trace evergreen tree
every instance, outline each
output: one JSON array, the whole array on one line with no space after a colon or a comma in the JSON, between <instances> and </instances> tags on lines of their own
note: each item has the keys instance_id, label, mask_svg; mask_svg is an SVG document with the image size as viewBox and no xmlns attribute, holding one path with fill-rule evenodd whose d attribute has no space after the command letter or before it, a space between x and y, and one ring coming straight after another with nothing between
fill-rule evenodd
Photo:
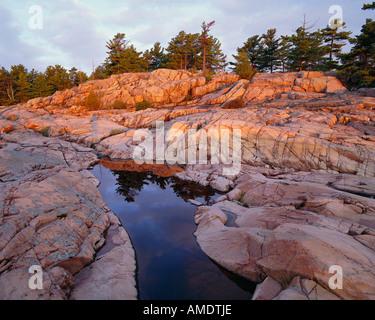
<instances>
[{"instance_id":1,"label":"evergreen tree","mask_svg":"<svg viewBox=\"0 0 375 320\"><path fill-rule=\"evenodd\" d=\"M150 50L145 50L147 51L143 52L142 58L143 60L145 71L149 72L151 71L150 68L151 68L150 66L152 62L153 57L152 56Z\"/></svg>"},{"instance_id":2,"label":"evergreen tree","mask_svg":"<svg viewBox=\"0 0 375 320\"><path fill-rule=\"evenodd\" d=\"M288 62L288 54L290 50L291 46L291 44L287 36L281 36L280 43L280 52L279 50L280 63L282 72L286 72L286 70Z\"/></svg>"},{"instance_id":3,"label":"evergreen tree","mask_svg":"<svg viewBox=\"0 0 375 320\"><path fill-rule=\"evenodd\" d=\"M281 56L280 38L276 38L276 29L269 29L266 34L262 34L262 41L260 45L260 54L258 58L259 64L259 70L263 72L269 72L273 73L281 64L280 60Z\"/></svg>"},{"instance_id":4,"label":"evergreen tree","mask_svg":"<svg viewBox=\"0 0 375 320\"><path fill-rule=\"evenodd\" d=\"M219 40L216 38L210 35L208 44L206 45L205 54L205 62L206 70L210 70L215 72L219 70L224 70L227 64L226 61L226 55L222 52L221 48L221 44ZM199 60L197 61L198 65L197 68L200 64L200 59L198 58ZM199 56L202 57L202 62L203 60L203 56ZM202 64L203 66L203 61Z\"/></svg>"},{"instance_id":5,"label":"evergreen tree","mask_svg":"<svg viewBox=\"0 0 375 320\"><path fill-rule=\"evenodd\" d=\"M364 4L364 5L362 9L363 10L367 10L369 9L374 10L375 8L375 2L372 2L372 4Z\"/></svg>"},{"instance_id":6,"label":"evergreen tree","mask_svg":"<svg viewBox=\"0 0 375 320\"><path fill-rule=\"evenodd\" d=\"M33 82L32 80L33 87L32 85L32 90L34 94L34 98L37 97L45 97L49 95L50 93L49 87L48 87L45 74L44 73L33 70L32 73Z\"/></svg>"},{"instance_id":7,"label":"evergreen tree","mask_svg":"<svg viewBox=\"0 0 375 320\"><path fill-rule=\"evenodd\" d=\"M11 77L9 71L7 70L3 67L1 67L0 72L0 105L8 105L12 104L15 100L14 93L14 82Z\"/></svg>"},{"instance_id":8,"label":"evergreen tree","mask_svg":"<svg viewBox=\"0 0 375 320\"><path fill-rule=\"evenodd\" d=\"M121 71L125 73L137 72L141 72L145 71L145 67L146 68L144 59L142 57L142 52L138 52L132 43L131 45L126 48L123 53L119 62L120 68Z\"/></svg>"},{"instance_id":9,"label":"evergreen tree","mask_svg":"<svg viewBox=\"0 0 375 320\"><path fill-rule=\"evenodd\" d=\"M60 65L57 65L53 66L48 66L45 71L45 79L47 87L47 95L52 95L54 92L71 88L71 85L68 71Z\"/></svg>"},{"instance_id":10,"label":"evergreen tree","mask_svg":"<svg viewBox=\"0 0 375 320\"><path fill-rule=\"evenodd\" d=\"M247 53L242 49L238 49L238 54L233 56L236 60L235 66L233 70L236 73L243 79L245 79L250 80L252 77L256 72Z\"/></svg>"},{"instance_id":11,"label":"evergreen tree","mask_svg":"<svg viewBox=\"0 0 375 320\"><path fill-rule=\"evenodd\" d=\"M199 47L198 41L199 37L199 34L188 34L184 31L180 31L176 37L172 38L166 50L169 53L165 56L168 59L167 66L172 69L184 69L197 68L198 53Z\"/></svg>"},{"instance_id":12,"label":"evergreen tree","mask_svg":"<svg viewBox=\"0 0 375 320\"><path fill-rule=\"evenodd\" d=\"M32 91L31 93L32 86L29 75L28 76L27 70L26 72L22 72L20 73L15 81L16 89L15 98L17 102L23 103L27 101L32 98Z\"/></svg>"},{"instance_id":13,"label":"evergreen tree","mask_svg":"<svg viewBox=\"0 0 375 320\"><path fill-rule=\"evenodd\" d=\"M24 102L31 98L32 94L31 93L31 80L28 74L28 71L24 65L21 64L12 66L9 73L11 79L12 85L11 96L13 97L10 99L13 103L17 103Z\"/></svg>"},{"instance_id":14,"label":"evergreen tree","mask_svg":"<svg viewBox=\"0 0 375 320\"><path fill-rule=\"evenodd\" d=\"M78 69L74 67L69 70L69 79L72 87L74 86L78 86L79 84L79 79L77 74L78 70Z\"/></svg>"},{"instance_id":15,"label":"evergreen tree","mask_svg":"<svg viewBox=\"0 0 375 320\"><path fill-rule=\"evenodd\" d=\"M289 51L287 55L289 64L289 68L291 71L314 70L320 70L325 63L327 59L325 57L328 51L326 46L324 46L323 39L324 38L323 33L319 30L312 32L309 31L315 26L313 25L309 25L305 18L302 26L297 29L295 34L294 34L288 38L291 45Z\"/></svg>"},{"instance_id":16,"label":"evergreen tree","mask_svg":"<svg viewBox=\"0 0 375 320\"><path fill-rule=\"evenodd\" d=\"M355 87L368 86L375 87L375 22L371 19L367 19L366 24L362 26L361 34L350 42L354 45L350 53L342 55L343 67L340 73L344 78L342 79L350 84L350 85Z\"/></svg>"},{"instance_id":17,"label":"evergreen tree","mask_svg":"<svg viewBox=\"0 0 375 320\"><path fill-rule=\"evenodd\" d=\"M205 23L207 22L203 22L201 28L202 26L202 31L200 36L199 39L200 46L202 49L202 59L203 57L202 66L202 71L205 72L207 68L207 47L213 44L212 41L212 37L208 34L211 30L211 28L215 25L215 21L213 21L207 24Z\"/></svg>"},{"instance_id":18,"label":"evergreen tree","mask_svg":"<svg viewBox=\"0 0 375 320\"><path fill-rule=\"evenodd\" d=\"M243 64L244 58L243 54L245 54L250 62L250 65L252 69L256 70L260 70L260 66L261 64L260 60L261 52L262 48L261 43L262 38L258 35L254 35L256 36L249 37L242 47L237 48L237 54L233 56L236 61L237 62L230 62L229 64L233 66L232 69L236 71L237 64L239 63Z\"/></svg>"},{"instance_id":19,"label":"evergreen tree","mask_svg":"<svg viewBox=\"0 0 375 320\"><path fill-rule=\"evenodd\" d=\"M244 46L240 49L245 51L249 58L254 68L258 69L260 64L259 58L261 54L261 36L257 35L256 35L247 39L247 40L244 44Z\"/></svg>"},{"instance_id":20,"label":"evergreen tree","mask_svg":"<svg viewBox=\"0 0 375 320\"><path fill-rule=\"evenodd\" d=\"M114 74L118 74L126 72L123 67L121 63L123 59L126 48L127 49L129 41L125 40L125 33L117 33L114 38L106 43L106 48L110 51L107 51L108 56L105 62L105 68L108 75Z\"/></svg>"},{"instance_id":21,"label":"evergreen tree","mask_svg":"<svg viewBox=\"0 0 375 320\"><path fill-rule=\"evenodd\" d=\"M95 68L94 72L91 74L90 79L91 80L105 79L109 76L106 70L106 63L104 63Z\"/></svg>"},{"instance_id":22,"label":"evergreen tree","mask_svg":"<svg viewBox=\"0 0 375 320\"><path fill-rule=\"evenodd\" d=\"M167 63L167 59L165 54L164 52L164 48L162 48L160 42L156 42L154 45L154 46L150 51L151 58L150 67L150 71L151 71L165 67Z\"/></svg>"},{"instance_id":23,"label":"evergreen tree","mask_svg":"<svg viewBox=\"0 0 375 320\"><path fill-rule=\"evenodd\" d=\"M78 79L78 84L80 84L86 82L88 79L88 77L86 73L82 71L77 71L77 74L76 75Z\"/></svg>"},{"instance_id":24,"label":"evergreen tree","mask_svg":"<svg viewBox=\"0 0 375 320\"><path fill-rule=\"evenodd\" d=\"M350 40L350 36L353 32L343 31L338 30L346 28L346 24L336 20L333 25L329 26L322 30L323 40L327 48L329 58L327 62L324 67L324 70L331 70L339 68L339 61L338 59L341 53L342 47L346 46L346 42Z\"/></svg>"}]
</instances>

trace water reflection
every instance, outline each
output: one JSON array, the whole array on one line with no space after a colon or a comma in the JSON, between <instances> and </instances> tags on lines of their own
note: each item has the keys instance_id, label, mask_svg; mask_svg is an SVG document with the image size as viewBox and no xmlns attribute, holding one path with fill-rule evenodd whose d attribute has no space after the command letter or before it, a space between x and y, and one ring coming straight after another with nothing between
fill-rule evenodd
<instances>
[{"instance_id":1,"label":"water reflection","mask_svg":"<svg viewBox=\"0 0 375 320\"><path fill-rule=\"evenodd\" d=\"M111 170L102 166L98 166L92 171L101 182L99 189L106 204L117 214L132 240L136 253L138 267L137 276L139 291L139 298L145 300L238 300L249 299L254 289L254 285L224 270L211 261L201 250L194 236L196 228L194 221L194 213L197 208L189 203L188 199L193 199L209 205L219 195L212 188L205 188L193 183L185 182L167 174L161 177L154 172L158 170L147 171L146 166L136 171Z\"/></svg>"},{"instance_id":2,"label":"water reflection","mask_svg":"<svg viewBox=\"0 0 375 320\"><path fill-rule=\"evenodd\" d=\"M112 171L116 178L117 182L116 192L124 196L126 202L134 202L136 195L137 197L144 187L153 184L157 185L162 190L166 190L168 186L172 189L176 196L182 199L186 202L190 199L203 199L202 203L208 205L212 203L212 198L217 193L212 189L203 187L195 183L181 180L175 177L161 177L151 172L115 171Z\"/></svg>"}]
</instances>

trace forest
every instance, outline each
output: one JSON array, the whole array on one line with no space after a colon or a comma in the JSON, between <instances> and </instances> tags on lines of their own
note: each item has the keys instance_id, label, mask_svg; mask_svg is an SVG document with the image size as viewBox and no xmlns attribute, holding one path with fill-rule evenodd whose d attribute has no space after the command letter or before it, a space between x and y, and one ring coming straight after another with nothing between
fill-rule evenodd
<instances>
[{"instance_id":1,"label":"forest","mask_svg":"<svg viewBox=\"0 0 375 320\"><path fill-rule=\"evenodd\" d=\"M107 57L103 63L96 67L92 74L88 75L74 67L69 70L60 65L48 66L43 73L34 69L29 70L22 64L10 66L10 70L0 66L0 105L11 105L25 102L32 98L49 96L58 91L71 88L89 80L104 79L116 74L134 72L149 72L160 68L183 69L194 72L199 71L208 76L220 71L234 71L243 79L250 79L256 72L271 72L321 71L334 73L348 88L353 89L363 87L375 87L375 20L367 19L361 30L361 34L353 36L351 32L346 30L345 22L337 21L323 29L316 29L314 22L308 21L305 15L302 25L291 35L284 35L278 36L276 28L270 29L261 35L252 35L239 47L233 57L233 61L229 62L221 47L221 42L211 34L215 24L215 20L209 23L203 22L199 33L189 33L181 31L169 41L168 46L164 49L158 41L148 50L141 52L127 39L125 33L119 33L106 43ZM371 4L364 4L361 10L375 10L375 1ZM349 52L343 52L343 48L348 44L352 46Z\"/></svg>"}]
</instances>

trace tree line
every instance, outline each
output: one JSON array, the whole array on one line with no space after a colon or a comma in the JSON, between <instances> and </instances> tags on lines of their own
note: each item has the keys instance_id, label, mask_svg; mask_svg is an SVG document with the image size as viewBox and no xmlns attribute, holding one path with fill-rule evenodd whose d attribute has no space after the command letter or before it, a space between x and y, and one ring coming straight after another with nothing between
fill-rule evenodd
<instances>
[{"instance_id":1,"label":"tree line","mask_svg":"<svg viewBox=\"0 0 375 320\"><path fill-rule=\"evenodd\" d=\"M352 37L350 31L345 31L346 27L345 22L336 20L325 28L314 30L315 24L307 21L305 16L302 25L290 36L283 36L277 37L277 29L269 29L264 35L255 35L247 39L243 46L237 49L237 54L233 56L236 61L231 63L234 69L241 77L249 79L257 72L293 72L305 70L310 71L335 71L337 76L349 87L375 87L375 71L374 67L375 57L375 21L368 19L362 27L360 35ZM343 47L348 43L352 44L351 52L346 53L342 52ZM375 1L371 4L364 4L363 10L375 9Z\"/></svg>"},{"instance_id":2,"label":"tree line","mask_svg":"<svg viewBox=\"0 0 375 320\"><path fill-rule=\"evenodd\" d=\"M48 66L44 72L40 72L33 69L29 72L23 64L11 66L9 71L2 67L0 69L0 105L9 105L26 102L30 99L49 96L59 90L64 90L78 85L88 80L88 76L84 72L80 71L73 67L69 71L60 65Z\"/></svg>"},{"instance_id":3,"label":"tree line","mask_svg":"<svg viewBox=\"0 0 375 320\"><path fill-rule=\"evenodd\" d=\"M345 22L335 21L324 29L315 29L315 24L304 17L303 23L292 35L278 36L276 29L270 29L261 35L254 35L248 38L233 56L234 61L228 63L227 58L221 48L221 42L210 33L215 24L215 20L209 23L203 22L200 33L189 33L181 31L171 39L166 48L161 47L160 42L156 42L151 49L141 52L127 39L125 33L119 33L106 43L107 52L108 56L102 64L95 68L90 76L74 67L68 70L60 65L48 66L44 72L34 70L28 71L23 64L12 66L8 72L4 67L0 67L0 105L10 105L23 102L36 97L43 97L51 95L56 91L68 89L78 85L88 80L107 78L112 75L130 72L148 72L161 68L182 69L212 73L230 68L243 78L249 79L257 72L266 72L323 71L335 71L338 77L349 87L375 87L375 20L367 19L361 30L361 34L353 37L351 32L346 30ZM364 4L363 10L375 10L375 1L371 4ZM346 53L342 52L343 47L349 42L352 46L350 52Z\"/></svg>"},{"instance_id":4,"label":"tree line","mask_svg":"<svg viewBox=\"0 0 375 320\"><path fill-rule=\"evenodd\" d=\"M106 43L107 52L108 56L104 63L97 67L94 72L93 77L101 79L109 76L113 74L119 74L129 72L149 72L161 68L178 69L212 71L224 70L226 66L226 57L221 49L221 42L210 34L211 28L215 25L215 20L209 23L203 22L201 33L188 33L181 31L169 41L167 48L163 48L159 42L155 43L152 48L143 52L138 52L134 46L126 38L125 33L119 33L115 35L113 39Z\"/></svg>"}]
</instances>

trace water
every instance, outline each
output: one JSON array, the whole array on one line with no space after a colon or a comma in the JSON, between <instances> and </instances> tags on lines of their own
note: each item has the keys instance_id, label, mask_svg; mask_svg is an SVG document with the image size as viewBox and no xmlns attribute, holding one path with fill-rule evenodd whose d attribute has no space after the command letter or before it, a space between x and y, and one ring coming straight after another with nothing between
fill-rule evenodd
<instances>
[{"instance_id":1,"label":"water","mask_svg":"<svg viewBox=\"0 0 375 320\"><path fill-rule=\"evenodd\" d=\"M139 299L144 300L245 300L250 299L255 288L254 284L235 275L221 268L206 256L201 250L193 234L197 228L194 222L194 214L197 208L186 200L194 199L207 205L220 195L210 188L205 188L193 183L185 182L174 177L161 177L152 172L117 171L108 169L100 165L93 168L93 173L101 182L99 189L104 200L110 208L119 218L129 234L136 252Z\"/></svg>"}]
</instances>

